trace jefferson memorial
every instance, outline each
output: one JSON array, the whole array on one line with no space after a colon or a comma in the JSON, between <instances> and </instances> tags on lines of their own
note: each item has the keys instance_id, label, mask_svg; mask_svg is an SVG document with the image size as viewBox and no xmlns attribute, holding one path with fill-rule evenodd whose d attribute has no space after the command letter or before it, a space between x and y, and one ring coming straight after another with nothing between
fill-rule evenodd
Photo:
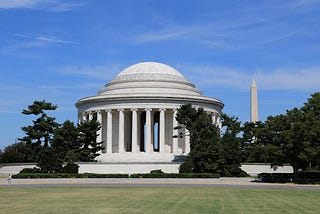
<instances>
[{"instance_id":1,"label":"jefferson memorial","mask_svg":"<svg viewBox=\"0 0 320 214\"><path fill-rule=\"evenodd\" d=\"M173 129L179 125L175 118L178 108L183 104L191 104L195 107L202 107L204 110L212 115L213 122L221 127L220 115L224 105L219 99L203 96L201 91L198 89L179 72L170 66L156 62L142 62L128 67L122 71L101 89L98 91L97 95L83 98L79 100L76 104L79 122L90 120L94 118L102 124L101 128L98 132L97 142L103 142L104 149L97 158L98 163L105 164L118 164L117 168L121 167L121 163L126 164L126 168L131 163L133 168L146 164L150 167L143 166L143 170L136 169L135 172L149 172L149 169L161 169L164 171L177 171L175 170L166 170L166 165L182 162L184 156L188 154L190 150L189 133L185 128Z\"/></svg>"}]
</instances>

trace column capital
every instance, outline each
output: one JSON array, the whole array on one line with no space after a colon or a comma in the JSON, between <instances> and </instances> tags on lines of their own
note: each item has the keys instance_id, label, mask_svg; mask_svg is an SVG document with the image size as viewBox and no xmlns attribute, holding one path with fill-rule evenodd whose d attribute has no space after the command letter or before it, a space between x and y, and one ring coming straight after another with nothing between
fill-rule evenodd
<instances>
[{"instance_id":1,"label":"column capital","mask_svg":"<svg viewBox=\"0 0 320 214\"><path fill-rule=\"evenodd\" d=\"M145 108L145 111L152 111L152 108Z\"/></svg>"},{"instance_id":2,"label":"column capital","mask_svg":"<svg viewBox=\"0 0 320 214\"><path fill-rule=\"evenodd\" d=\"M105 112L112 112L114 110L112 109L105 109Z\"/></svg>"},{"instance_id":3,"label":"column capital","mask_svg":"<svg viewBox=\"0 0 320 214\"><path fill-rule=\"evenodd\" d=\"M159 108L159 111L166 111L166 109L164 108Z\"/></svg>"},{"instance_id":4,"label":"column capital","mask_svg":"<svg viewBox=\"0 0 320 214\"><path fill-rule=\"evenodd\" d=\"M119 111L124 111L124 109L123 108L120 108L116 110L118 111L121 112Z\"/></svg>"},{"instance_id":5,"label":"column capital","mask_svg":"<svg viewBox=\"0 0 320 214\"><path fill-rule=\"evenodd\" d=\"M129 110L134 111L138 111L138 109L136 108L132 108Z\"/></svg>"}]
</instances>

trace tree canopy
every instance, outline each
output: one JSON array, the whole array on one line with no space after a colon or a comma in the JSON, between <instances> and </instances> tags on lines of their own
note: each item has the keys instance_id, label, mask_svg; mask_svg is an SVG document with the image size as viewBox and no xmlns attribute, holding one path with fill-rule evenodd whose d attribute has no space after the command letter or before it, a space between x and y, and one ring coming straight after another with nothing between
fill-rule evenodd
<instances>
[{"instance_id":1,"label":"tree canopy","mask_svg":"<svg viewBox=\"0 0 320 214\"><path fill-rule=\"evenodd\" d=\"M294 174L295 178L299 169L303 170L311 166L319 166L320 148L320 93L314 93L301 108L295 108L291 110L287 110L286 114L282 114L274 116L269 116L265 122L257 122L252 128L254 139L254 147L257 151L251 150L253 155L258 156L256 151L263 153L265 160L269 161L273 167L282 166L285 163L289 163L293 166Z\"/></svg>"},{"instance_id":2,"label":"tree canopy","mask_svg":"<svg viewBox=\"0 0 320 214\"><path fill-rule=\"evenodd\" d=\"M10 146L6 147L4 151L1 155L1 162L36 162L43 172L57 172L61 170L64 163L72 163L78 161L93 161L99 155L99 151L103 150L102 142L96 142L97 132L101 126L95 119L88 121L82 122L76 126L72 122L67 120L62 124L55 123L55 118L48 115L46 111L53 111L57 109L57 106L44 100L42 101L35 101L21 112L26 115L33 115L32 125L21 127L25 134L25 135L19 142Z\"/></svg>"},{"instance_id":3,"label":"tree canopy","mask_svg":"<svg viewBox=\"0 0 320 214\"><path fill-rule=\"evenodd\" d=\"M222 122L223 126L223 130L220 130L218 126L212 122L212 116L206 112L201 108L196 109L189 104L183 105L178 109L178 111L176 118L179 123L183 125L190 133L190 152L186 162L180 167L186 171L190 171L198 173L214 173L223 176L237 176L242 172L240 168L240 154L239 143L240 141L237 135L240 131L240 122L238 122L236 118L225 115L222 116L223 118ZM191 170L184 166L188 165Z\"/></svg>"}]
</instances>

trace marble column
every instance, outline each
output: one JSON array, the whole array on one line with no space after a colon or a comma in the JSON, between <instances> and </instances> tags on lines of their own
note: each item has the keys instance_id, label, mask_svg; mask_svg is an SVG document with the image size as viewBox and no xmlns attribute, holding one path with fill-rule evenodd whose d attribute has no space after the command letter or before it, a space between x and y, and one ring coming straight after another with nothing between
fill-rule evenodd
<instances>
[{"instance_id":1,"label":"marble column","mask_svg":"<svg viewBox=\"0 0 320 214\"><path fill-rule=\"evenodd\" d=\"M216 125L216 114L214 113L212 113L212 123Z\"/></svg>"},{"instance_id":2,"label":"marble column","mask_svg":"<svg viewBox=\"0 0 320 214\"><path fill-rule=\"evenodd\" d=\"M82 114L80 113L78 113L78 124L80 124L82 122L83 118Z\"/></svg>"},{"instance_id":3,"label":"marble column","mask_svg":"<svg viewBox=\"0 0 320 214\"><path fill-rule=\"evenodd\" d=\"M154 133L155 126L154 119L154 113L155 112L151 111L151 138L150 151L153 152L154 152L154 143L155 141L154 136L155 138Z\"/></svg>"},{"instance_id":4,"label":"marble column","mask_svg":"<svg viewBox=\"0 0 320 214\"><path fill-rule=\"evenodd\" d=\"M159 151L160 153L165 151L165 111L167 110L163 109L159 109L160 113L159 124Z\"/></svg>"},{"instance_id":5,"label":"marble column","mask_svg":"<svg viewBox=\"0 0 320 214\"><path fill-rule=\"evenodd\" d=\"M97 137L96 139L97 143L103 142L102 141L102 113L100 109L98 112L97 110L97 122L99 122L101 127L100 128L97 132ZM102 150L101 150L97 153L101 154L102 152Z\"/></svg>"},{"instance_id":6,"label":"marble column","mask_svg":"<svg viewBox=\"0 0 320 214\"><path fill-rule=\"evenodd\" d=\"M106 152L108 153L112 153L112 110L107 110L107 140L106 145L107 143L107 148Z\"/></svg>"},{"instance_id":7,"label":"marble column","mask_svg":"<svg viewBox=\"0 0 320 214\"><path fill-rule=\"evenodd\" d=\"M90 122L93 118L93 112L89 112L89 120Z\"/></svg>"},{"instance_id":8,"label":"marble column","mask_svg":"<svg viewBox=\"0 0 320 214\"><path fill-rule=\"evenodd\" d=\"M138 120L137 118L138 114L137 109L131 109L132 113L132 152L137 152L138 150Z\"/></svg>"},{"instance_id":9,"label":"marble column","mask_svg":"<svg viewBox=\"0 0 320 214\"><path fill-rule=\"evenodd\" d=\"M118 152L121 153L125 151L124 148L124 109L118 109L119 115L119 138L118 142L119 148Z\"/></svg>"},{"instance_id":10,"label":"marble column","mask_svg":"<svg viewBox=\"0 0 320 214\"><path fill-rule=\"evenodd\" d=\"M185 127L185 132L184 130L185 136L185 144L184 153L186 154L190 153L190 133Z\"/></svg>"},{"instance_id":11,"label":"marble column","mask_svg":"<svg viewBox=\"0 0 320 214\"><path fill-rule=\"evenodd\" d=\"M217 116L217 125L219 128L221 133L222 127L221 116L219 113Z\"/></svg>"},{"instance_id":12,"label":"marble column","mask_svg":"<svg viewBox=\"0 0 320 214\"><path fill-rule=\"evenodd\" d=\"M178 146L179 130L177 129L173 129L173 136L178 136L175 138L173 138L172 147L172 153L177 153L178 151ZM178 122L175 118L177 113L177 111L175 108L173 111L173 128L177 127L178 126Z\"/></svg>"},{"instance_id":13,"label":"marble column","mask_svg":"<svg viewBox=\"0 0 320 214\"><path fill-rule=\"evenodd\" d=\"M82 120L83 122L87 121L87 114L88 113L84 112L82 114Z\"/></svg>"},{"instance_id":14,"label":"marble column","mask_svg":"<svg viewBox=\"0 0 320 214\"><path fill-rule=\"evenodd\" d=\"M152 128L152 121L151 114L152 109L145 109L146 113L146 123L145 138L146 136L145 143L145 152L150 153L151 151L152 135L151 136Z\"/></svg>"}]
</instances>

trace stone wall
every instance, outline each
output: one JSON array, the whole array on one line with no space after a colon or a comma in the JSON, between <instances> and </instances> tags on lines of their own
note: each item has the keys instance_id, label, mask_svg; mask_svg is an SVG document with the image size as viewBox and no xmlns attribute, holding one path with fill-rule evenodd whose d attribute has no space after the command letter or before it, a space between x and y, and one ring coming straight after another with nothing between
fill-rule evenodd
<instances>
[{"instance_id":1,"label":"stone wall","mask_svg":"<svg viewBox=\"0 0 320 214\"><path fill-rule=\"evenodd\" d=\"M179 169L180 163L104 163L95 162L91 163L79 163L79 173L99 173L103 174L124 173L128 174L139 173L148 173L152 170L156 170L160 169L164 172L169 173L178 173ZM282 167L278 167L277 170L272 169L269 164L251 163L243 163L241 167L242 169L252 176L256 176L258 174L263 172L270 173L291 173L294 171L290 165L285 165ZM4 164L0 165L0 175L17 174L24 168L31 168L36 167L36 163L12 163L10 164Z\"/></svg>"}]
</instances>

